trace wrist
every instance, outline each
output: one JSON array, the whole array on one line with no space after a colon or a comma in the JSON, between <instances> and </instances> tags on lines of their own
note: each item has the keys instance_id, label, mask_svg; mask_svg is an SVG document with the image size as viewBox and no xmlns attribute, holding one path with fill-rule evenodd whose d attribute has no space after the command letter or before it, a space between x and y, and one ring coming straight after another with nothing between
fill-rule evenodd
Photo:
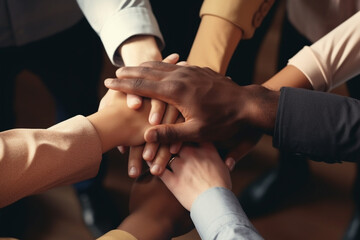
<instances>
[{"instance_id":1,"label":"wrist","mask_svg":"<svg viewBox=\"0 0 360 240\"><path fill-rule=\"evenodd\" d=\"M245 122L256 129L262 130L261 132L272 135L275 123L278 104L280 93L279 91L274 91L262 86L258 85L250 85L244 88L247 88L248 95L242 115Z\"/></svg>"},{"instance_id":2,"label":"wrist","mask_svg":"<svg viewBox=\"0 0 360 240\"><path fill-rule=\"evenodd\" d=\"M131 37L127 40L119 47L118 51L120 55L123 59L125 66L137 66L144 62L149 61L161 61L162 59L161 53L154 37L149 35L139 35Z\"/></svg>"},{"instance_id":3,"label":"wrist","mask_svg":"<svg viewBox=\"0 0 360 240\"><path fill-rule=\"evenodd\" d=\"M101 110L87 117L96 130L101 141L102 145L102 152L105 152L117 146L136 146L144 143L144 138L143 136L146 128L150 126L147 120L150 108L150 101L144 101L143 106L136 110L129 109L126 104L126 95L120 92L117 92L110 100L110 104L105 107Z\"/></svg>"}]
</instances>

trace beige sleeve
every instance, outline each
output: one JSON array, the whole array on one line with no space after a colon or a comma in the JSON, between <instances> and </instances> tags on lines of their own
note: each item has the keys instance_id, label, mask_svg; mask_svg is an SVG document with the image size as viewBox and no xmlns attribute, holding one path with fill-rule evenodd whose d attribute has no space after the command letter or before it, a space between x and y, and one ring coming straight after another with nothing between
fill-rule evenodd
<instances>
[{"instance_id":1,"label":"beige sleeve","mask_svg":"<svg viewBox=\"0 0 360 240\"><path fill-rule=\"evenodd\" d=\"M261 23L275 0L228 0L224 1L214 0L205 0L200 12L201 22L187 61L190 65L196 65L202 67L208 67L217 72L225 74L231 58L239 42L243 38L251 38L255 30Z\"/></svg>"},{"instance_id":2,"label":"beige sleeve","mask_svg":"<svg viewBox=\"0 0 360 240\"><path fill-rule=\"evenodd\" d=\"M326 91L330 91L360 73L360 29L359 25L360 19L360 12L358 12L309 47L310 46L305 47L289 60L288 64L296 67L306 76L315 90Z\"/></svg>"},{"instance_id":3,"label":"beige sleeve","mask_svg":"<svg viewBox=\"0 0 360 240\"><path fill-rule=\"evenodd\" d=\"M137 240L136 238L129 233L128 233L124 231L120 230L116 229L118 230L113 230L109 232L97 239L98 240Z\"/></svg>"},{"instance_id":4,"label":"beige sleeve","mask_svg":"<svg viewBox=\"0 0 360 240\"><path fill-rule=\"evenodd\" d=\"M273 4L275 0L228 0L224 1L214 0L205 0L201 8L200 13L201 18L205 15L212 15L223 18L237 26L243 31L243 38L247 39L252 37L256 28L260 26L262 21L267 14Z\"/></svg>"},{"instance_id":5,"label":"beige sleeve","mask_svg":"<svg viewBox=\"0 0 360 240\"><path fill-rule=\"evenodd\" d=\"M90 122L84 116L77 116L60 123L48 129L17 129L6 131L0 133L0 207L5 206L23 197L36 193L44 191L56 186L69 184L84 180L96 176L101 159L101 143L96 131Z\"/></svg>"}]
</instances>

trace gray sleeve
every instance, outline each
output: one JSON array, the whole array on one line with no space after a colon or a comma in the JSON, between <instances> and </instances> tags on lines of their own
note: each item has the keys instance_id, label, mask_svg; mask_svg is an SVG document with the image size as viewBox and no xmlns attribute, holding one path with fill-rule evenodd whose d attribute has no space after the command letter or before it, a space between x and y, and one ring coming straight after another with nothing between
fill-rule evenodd
<instances>
[{"instance_id":1,"label":"gray sleeve","mask_svg":"<svg viewBox=\"0 0 360 240\"><path fill-rule=\"evenodd\" d=\"M280 96L276 121L274 130L273 145L281 150L308 156L311 160L324 161L330 163L345 161L360 161L360 101L352 98L332 94L301 89L289 88L282 88Z\"/></svg>"},{"instance_id":2,"label":"gray sleeve","mask_svg":"<svg viewBox=\"0 0 360 240\"><path fill-rule=\"evenodd\" d=\"M136 35L151 35L155 37L161 50L165 44L155 17L152 11L151 6L148 0L108 0L104 1L94 0L77 0L78 3L85 16L92 27L98 34L112 63L119 66L123 65L123 61L117 52L118 47L129 38Z\"/></svg>"},{"instance_id":3,"label":"gray sleeve","mask_svg":"<svg viewBox=\"0 0 360 240\"><path fill-rule=\"evenodd\" d=\"M251 240L263 239L256 230L247 217L234 194L230 190L220 187L213 187L201 194L194 202L191 208L190 214L194 224L202 240L232 240L253 239Z\"/></svg>"}]
</instances>

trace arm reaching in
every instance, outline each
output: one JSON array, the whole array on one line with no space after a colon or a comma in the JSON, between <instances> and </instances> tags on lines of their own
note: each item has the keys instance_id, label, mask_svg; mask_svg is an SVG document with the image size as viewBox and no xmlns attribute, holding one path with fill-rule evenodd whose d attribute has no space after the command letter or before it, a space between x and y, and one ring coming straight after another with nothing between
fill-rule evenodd
<instances>
[{"instance_id":1,"label":"arm reaching in","mask_svg":"<svg viewBox=\"0 0 360 240\"><path fill-rule=\"evenodd\" d=\"M262 239L244 213L234 194L230 191L231 187L231 181L229 171L221 159L216 150L211 144L204 143L197 147L189 146L185 146L180 150L179 154L171 163L170 167L172 170L165 170L161 178L166 185L184 207L190 211L191 217L202 239Z\"/></svg>"},{"instance_id":2,"label":"arm reaching in","mask_svg":"<svg viewBox=\"0 0 360 240\"><path fill-rule=\"evenodd\" d=\"M2 179L0 183L0 207L5 206L19 199L28 195L41 192L56 186L70 184L90 178L96 175L101 161L101 154L118 145L139 145L144 143L143 133L149 125L147 118L151 103L147 100L139 110L132 110L127 107L125 94L118 92L114 97L110 105L102 110L87 117L77 116L47 129L15 129L0 133L0 175Z\"/></svg>"}]
</instances>

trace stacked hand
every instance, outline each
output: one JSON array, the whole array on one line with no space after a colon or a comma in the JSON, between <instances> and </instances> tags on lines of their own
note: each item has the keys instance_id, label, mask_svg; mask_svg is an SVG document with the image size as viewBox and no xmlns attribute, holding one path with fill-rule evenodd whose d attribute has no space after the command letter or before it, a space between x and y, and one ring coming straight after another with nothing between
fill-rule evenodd
<instances>
[{"instance_id":1,"label":"stacked hand","mask_svg":"<svg viewBox=\"0 0 360 240\"><path fill-rule=\"evenodd\" d=\"M155 125L146 130L144 137L148 143L175 143L182 142L223 141L235 138L237 143L241 140L251 138L250 142L241 142L241 151L237 150L236 155L242 155L255 145L260 135L259 131L264 132L272 132L275 120L279 93L267 89L258 85L240 87L229 79L207 68L202 68L191 66L182 66L158 62L147 62L138 67L128 67L120 68L117 72L117 79L107 79L104 84L111 89L161 100L176 107L185 119L184 123ZM175 153L178 149L172 147L170 152Z\"/></svg>"}]
</instances>

